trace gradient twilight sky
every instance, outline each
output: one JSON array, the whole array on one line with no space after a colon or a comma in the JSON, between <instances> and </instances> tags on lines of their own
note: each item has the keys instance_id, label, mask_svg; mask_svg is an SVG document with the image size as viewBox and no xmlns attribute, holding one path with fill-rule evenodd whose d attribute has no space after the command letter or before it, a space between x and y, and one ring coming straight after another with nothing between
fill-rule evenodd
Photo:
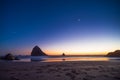
<instances>
[{"instance_id":1,"label":"gradient twilight sky","mask_svg":"<svg viewBox=\"0 0 120 80\"><path fill-rule=\"evenodd\" d=\"M5 54L9 52L16 54L30 54L31 51L34 46L37 45L45 52L50 55L58 54L62 54L64 51L64 53L73 55L77 54L81 55L82 54L105 54L110 51L113 51L120 48L120 0L0 0L0 31L0 54Z\"/></svg>"}]
</instances>

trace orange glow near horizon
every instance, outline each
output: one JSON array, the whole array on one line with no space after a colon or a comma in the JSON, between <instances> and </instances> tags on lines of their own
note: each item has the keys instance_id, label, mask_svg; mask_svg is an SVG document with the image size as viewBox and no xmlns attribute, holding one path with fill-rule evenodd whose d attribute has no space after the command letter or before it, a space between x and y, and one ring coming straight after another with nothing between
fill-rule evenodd
<instances>
[{"instance_id":1,"label":"orange glow near horizon","mask_svg":"<svg viewBox=\"0 0 120 80\"><path fill-rule=\"evenodd\" d=\"M45 50L43 51L48 55L62 55L64 53L67 55L105 55L109 52L115 51L113 50L107 50L103 52L101 51L97 52L99 51L94 52L84 51L83 52L81 51L82 52L78 51L79 52L75 51L72 52L68 51L70 52L64 51L58 51L58 52L54 50L55 51L51 51Z\"/></svg>"},{"instance_id":2,"label":"orange glow near horizon","mask_svg":"<svg viewBox=\"0 0 120 80\"><path fill-rule=\"evenodd\" d=\"M63 54L61 53L65 53L65 55L105 55L109 52L68 52L70 53L65 52L67 53L63 52L57 52L47 51L43 51L48 55L61 55Z\"/></svg>"},{"instance_id":3,"label":"orange glow near horizon","mask_svg":"<svg viewBox=\"0 0 120 80\"><path fill-rule=\"evenodd\" d=\"M117 42L119 41L114 41L114 43L111 39L107 40L107 39L102 40L98 38L98 39L86 41L82 41L78 40L75 41L75 40L64 42L59 42L55 44L51 44L53 45L51 46L44 47L44 50L43 51L47 53L45 54L52 55L62 55L60 54L65 53L67 55L105 55L109 52L114 51L118 49L120 49L120 46L117 44L120 44L120 43Z\"/></svg>"}]
</instances>

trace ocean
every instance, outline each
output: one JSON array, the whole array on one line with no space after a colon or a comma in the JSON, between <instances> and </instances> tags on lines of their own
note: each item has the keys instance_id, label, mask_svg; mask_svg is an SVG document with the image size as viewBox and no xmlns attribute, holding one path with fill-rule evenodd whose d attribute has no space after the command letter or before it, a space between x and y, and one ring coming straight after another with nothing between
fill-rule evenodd
<instances>
[{"instance_id":1,"label":"ocean","mask_svg":"<svg viewBox=\"0 0 120 80\"><path fill-rule=\"evenodd\" d=\"M87 57L73 56L23 56L19 57L21 59L19 60L15 60L13 61L22 62L31 62L35 61L42 62L58 62L71 61L120 61L120 57Z\"/></svg>"}]
</instances>

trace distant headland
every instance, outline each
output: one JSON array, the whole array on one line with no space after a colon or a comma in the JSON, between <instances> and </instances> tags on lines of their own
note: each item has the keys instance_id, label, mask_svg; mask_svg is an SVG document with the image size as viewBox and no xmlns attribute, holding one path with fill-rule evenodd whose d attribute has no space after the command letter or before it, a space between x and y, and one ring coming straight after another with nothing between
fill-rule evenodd
<instances>
[{"instance_id":1,"label":"distant headland","mask_svg":"<svg viewBox=\"0 0 120 80\"><path fill-rule=\"evenodd\" d=\"M115 50L114 52L110 52L105 56L108 57L120 57L120 50Z\"/></svg>"}]
</instances>

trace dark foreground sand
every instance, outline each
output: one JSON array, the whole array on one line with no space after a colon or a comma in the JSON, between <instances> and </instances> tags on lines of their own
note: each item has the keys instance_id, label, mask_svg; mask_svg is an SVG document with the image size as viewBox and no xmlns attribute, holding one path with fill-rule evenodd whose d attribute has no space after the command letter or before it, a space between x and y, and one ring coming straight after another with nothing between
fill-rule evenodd
<instances>
[{"instance_id":1,"label":"dark foreground sand","mask_svg":"<svg viewBox=\"0 0 120 80\"><path fill-rule=\"evenodd\" d=\"M0 62L0 80L120 80L120 62L115 62L95 61L97 62L93 61L87 62L82 61L80 62L49 62L51 63L45 62L47 63L39 62Z\"/></svg>"}]
</instances>

